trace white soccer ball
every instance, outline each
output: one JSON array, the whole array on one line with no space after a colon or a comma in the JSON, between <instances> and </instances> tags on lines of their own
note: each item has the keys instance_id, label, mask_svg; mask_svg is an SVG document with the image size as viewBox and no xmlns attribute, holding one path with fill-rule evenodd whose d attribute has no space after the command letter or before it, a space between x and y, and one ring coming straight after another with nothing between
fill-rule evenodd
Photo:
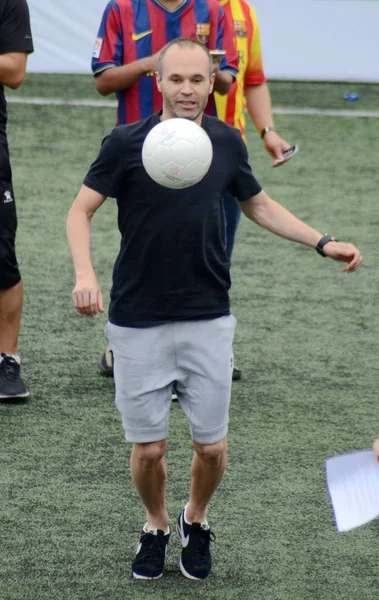
<instances>
[{"instance_id":1,"label":"white soccer ball","mask_svg":"<svg viewBox=\"0 0 379 600\"><path fill-rule=\"evenodd\" d=\"M168 188L179 189L189 187L199 182L206 174L211 164L213 153L212 144L205 130L194 122L184 118L173 118L159 123L149 132L144 142L142 150L142 161L145 169L150 177L159 184Z\"/></svg>"}]
</instances>

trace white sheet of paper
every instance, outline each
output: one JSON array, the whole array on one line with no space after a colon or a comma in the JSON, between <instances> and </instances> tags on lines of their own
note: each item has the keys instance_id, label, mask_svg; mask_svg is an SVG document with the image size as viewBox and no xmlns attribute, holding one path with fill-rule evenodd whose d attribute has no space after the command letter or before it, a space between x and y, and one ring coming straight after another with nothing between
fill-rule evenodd
<instances>
[{"instance_id":1,"label":"white sheet of paper","mask_svg":"<svg viewBox=\"0 0 379 600\"><path fill-rule=\"evenodd\" d=\"M372 450L365 450L331 457L326 460L326 478L334 513L337 530L341 532L351 530L364 524L379 516L379 464Z\"/></svg>"}]
</instances>

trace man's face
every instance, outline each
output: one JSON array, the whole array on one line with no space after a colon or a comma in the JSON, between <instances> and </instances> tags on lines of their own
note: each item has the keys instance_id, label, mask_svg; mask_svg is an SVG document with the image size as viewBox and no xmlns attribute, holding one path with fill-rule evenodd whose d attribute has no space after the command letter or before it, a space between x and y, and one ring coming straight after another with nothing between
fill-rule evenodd
<instances>
[{"instance_id":1,"label":"man's face","mask_svg":"<svg viewBox=\"0 0 379 600\"><path fill-rule=\"evenodd\" d=\"M210 76L210 69L208 56L203 49L197 46L184 46L174 45L168 49L163 61L161 77L157 76L157 86L163 97L163 118L170 118L179 117L200 122L202 114L207 104L209 95L213 91L214 75Z\"/></svg>"}]
</instances>

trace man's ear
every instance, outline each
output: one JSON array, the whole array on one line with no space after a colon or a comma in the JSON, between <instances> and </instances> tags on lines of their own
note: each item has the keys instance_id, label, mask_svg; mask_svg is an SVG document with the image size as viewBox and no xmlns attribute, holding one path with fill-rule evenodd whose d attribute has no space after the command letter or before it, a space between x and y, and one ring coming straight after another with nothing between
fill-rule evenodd
<instances>
[{"instance_id":1,"label":"man's ear","mask_svg":"<svg viewBox=\"0 0 379 600\"><path fill-rule=\"evenodd\" d=\"M161 79L159 74L157 70L156 73L156 84L159 92L163 91L161 89Z\"/></svg>"},{"instance_id":2,"label":"man's ear","mask_svg":"<svg viewBox=\"0 0 379 600\"><path fill-rule=\"evenodd\" d=\"M214 84L216 76L216 75L214 72L211 76L210 81L210 89L209 94L211 94L213 92Z\"/></svg>"}]
</instances>

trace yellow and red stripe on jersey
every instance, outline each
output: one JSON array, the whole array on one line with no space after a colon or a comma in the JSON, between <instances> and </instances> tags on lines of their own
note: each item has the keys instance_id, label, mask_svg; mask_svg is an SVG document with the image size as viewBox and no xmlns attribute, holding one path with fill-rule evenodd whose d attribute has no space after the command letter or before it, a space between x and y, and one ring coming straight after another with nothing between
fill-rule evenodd
<instances>
[{"instance_id":1,"label":"yellow and red stripe on jersey","mask_svg":"<svg viewBox=\"0 0 379 600\"><path fill-rule=\"evenodd\" d=\"M218 118L239 129L244 137L246 124L245 113L246 103L244 93L244 85L258 85L264 83L266 79L264 74L258 21L255 11L246 0L219 0L225 11L226 17L234 32L236 46L239 58L239 72L230 92L226 95L215 94L217 113Z\"/></svg>"}]
</instances>

